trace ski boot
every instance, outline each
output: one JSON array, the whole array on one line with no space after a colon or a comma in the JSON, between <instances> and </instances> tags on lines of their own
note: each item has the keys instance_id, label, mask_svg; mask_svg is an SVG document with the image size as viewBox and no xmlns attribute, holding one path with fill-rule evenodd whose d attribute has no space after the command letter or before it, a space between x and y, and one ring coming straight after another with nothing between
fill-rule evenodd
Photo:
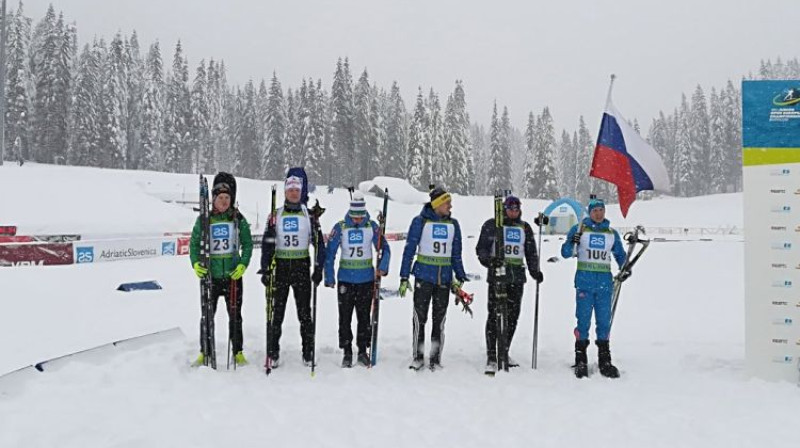
<instances>
[{"instance_id":1,"label":"ski boot","mask_svg":"<svg viewBox=\"0 0 800 448\"><path fill-rule=\"evenodd\" d=\"M203 353L201 352L196 359L191 365L193 367L198 367L204 365L205 361L205 358Z\"/></svg>"},{"instance_id":2,"label":"ski boot","mask_svg":"<svg viewBox=\"0 0 800 448\"><path fill-rule=\"evenodd\" d=\"M488 376L494 376L498 369L498 366L497 361L495 356L491 355L487 356L487 361L484 373Z\"/></svg>"},{"instance_id":3,"label":"ski boot","mask_svg":"<svg viewBox=\"0 0 800 448\"><path fill-rule=\"evenodd\" d=\"M410 369L418 371L424 366L424 360L423 356L420 355L413 359L413 360L409 366L409 370Z\"/></svg>"},{"instance_id":4,"label":"ski boot","mask_svg":"<svg viewBox=\"0 0 800 448\"><path fill-rule=\"evenodd\" d=\"M435 371L441 369L442 367L440 360L440 356L437 352L436 354L431 354L430 357L429 364L429 368L431 371Z\"/></svg>"},{"instance_id":5,"label":"ski boot","mask_svg":"<svg viewBox=\"0 0 800 448\"><path fill-rule=\"evenodd\" d=\"M351 368L353 365L353 355L352 348L348 346L344 348L344 353L341 365L342 368Z\"/></svg>"},{"instance_id":6,"label":"ski boot","mask_svg":"<svg viewBox=\"0 0 800 448\"><path fill-rule=\"evenodd\" d=\"M596 344L598 348L598 364L600 372L603 376L610 378L617 378L620 376L618 368L613 365L612 363L609 345L609 340L597 340Z\"/></svg>"},{"instance_id":7,"label":"ski boot","mask_svg":"<svg viewBox=\"0 0 800 448\"><path fill-rule=\"evenodd\" d=\"M519 367L519 363L509 356L508 357L508 365L510 368L514 368Z\"/></svg>"},{"instance_id":8,"label":"ski boot","mask_svg":"<svg viewBox=\"0 0 800 448\"><path fill-rule=\"evenodd\" d=\"M366 351L367 350L361 350L360 348L357 359L358 364L359 364L365 367L369 367L371 364L370 359Z\"/></svg>"},{"instance_id":9,"label":"ski boot","mask_svg":"<svg viewBox=\"0 0 800 448\"><path fill-rule=\"evenodd\" d=\"M587 350L589 344L589 340L576 340L575 345L575 358L574 373L577 378L584 378L589 376L588 368L588 362L586 350Z\"/></svg>"},{"instance_id":10,"label":"ski boot","mask_svg":"<svg viewBox=\"0 0 800 448\"><path fill-rule=\"evenodd\" d=\"M240 351L234 355L234 360L235 364L239 366L243 366L248 364L248 362L244 355L242 351Z\"/></svg>"}]
</instances>

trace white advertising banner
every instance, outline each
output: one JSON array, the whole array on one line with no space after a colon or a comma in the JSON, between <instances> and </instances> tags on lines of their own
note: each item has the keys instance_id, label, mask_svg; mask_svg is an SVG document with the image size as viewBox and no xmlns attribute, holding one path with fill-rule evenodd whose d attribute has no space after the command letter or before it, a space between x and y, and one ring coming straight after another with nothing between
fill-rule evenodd
<instances>
[{"instance_id":1,"label":"white advertising banner","mask_svg":"<svg viewBox=\"0 0 800 448\"><path fill-rule=\"evenodd\" d=\"M742 92L745 254L745 341L747 371L750 375L768 380L782 380L797 382L800 377L800 198L800 81L743 81Z\"/></svg>"},{"instance_id":2,"label":"white advertising banner","mask_svg":"<svg viewBox=\"0 0 800 448\"><path fill-rule=\"evenodd\" d=\"M164 256L175 256L177 252L177 240L173 237L162 237L158 238L127 239L115 240L83 241L74 243L74 260L76 264L90 263L148 258Z\"/></svg>"}]
</instances>

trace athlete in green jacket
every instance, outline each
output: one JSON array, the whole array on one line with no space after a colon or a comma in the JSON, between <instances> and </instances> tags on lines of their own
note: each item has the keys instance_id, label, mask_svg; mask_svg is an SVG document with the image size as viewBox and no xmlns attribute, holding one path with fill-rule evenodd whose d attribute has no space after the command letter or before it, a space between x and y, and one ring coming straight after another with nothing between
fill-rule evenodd
<instances>
[{"instance_id":1,"label":"athlete in green jacket","mask_svg":"<svg viewBox=\"0 0 800 448\"><path fill-rule=\"evenodd\" d=\"M235 201L235 186L222 181L227 179L218 175L212 190L213 208L210 216L211 238L210 273L212 280L212 305L215 315L218 297L225 296L229 318L229 331L237 365L242 365L247 363L242 351L243 345L241 309L242 309L243 287L242 277L250 261L253 247L249 223L237 208L231 206ZM201 221L199 217L193 228L190 245L190 260L197 276L201 278L210 272L199 263L201 240ZM236 310L231 310L231 290L234 286L236 293ZM199 365L203 364L204 359L202 351L194 364ZM238 227L238 232L233 231Z\"/></svg>"}]
</instances>

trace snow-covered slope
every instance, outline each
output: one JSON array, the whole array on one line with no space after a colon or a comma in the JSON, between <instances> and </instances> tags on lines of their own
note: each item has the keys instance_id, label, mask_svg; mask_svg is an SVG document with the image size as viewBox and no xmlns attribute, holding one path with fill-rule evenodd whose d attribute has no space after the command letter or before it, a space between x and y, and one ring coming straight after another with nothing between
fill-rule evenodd
<instances>
[{"instance_id":1,"label":"snow-covered slope","mask_svg":"<svg viewBox=\"0 0 800 448\"><path fill-rule=\"evenodd\" d=\"M623 289L611 347L622 373L620 380L607 380L597 375L579 382L571 374L574 317L573 260L546 264L541 288L539 370L530 369L534 288L529 283L511 353L523 366L491 379L483 376L486 285L483 280L466 284L476 295L473 320L452 305L448 312L442 372L407 370L411 345L411 300L391 297L382 303L379 364L373 369L339 369L336 294L328 288L319 288L317 376L312 379L301 363L299 330L293 304L289 304L282 341L284 365L267 378L260 367L264 354L264 291L256 276L258 253L245 276L244 315L245 351L252 363L236 372L224 370L226 315L221 309L216 318L220 371L187 367L196 354L199 313L198 283L185 256L73 266L0 268L0 373L107 342L178 326L187 338L115 354L96 362L74 361L53 372L40 373L0 398L0 447L51 447L298 446L485 447L489 446L704 447L792 446L795 411L800 403L797 386L746 379L744 371L743 243L724 239L709 241L657 242L652 245ZM188 208L160 201L185 190L189 201L196 195L196 176L31 165L0 167L0 224L18 224L21 233L152 232L189 230L195 216ZM690 199L664 199L635 203L626 223L616 218L617 206L608 207L614 225L687 226L741 225L741 195L722 195ZM475 234L491 213L491 197L458 197L454 200L454 213L464 228L465 265L469 273L485 274L474 256ZM268 209L270 182L240 180L239 203L254 227ZM331 196L321 187L318 198L327 209L324 224L328 228L346 212L348 192L338 188ZM419 204L390 204L389 227L402 232L419 209ZM128 293L114 291L119 282L157 279L163 291ZM395 242L387 287L396 289L402 242ZM557 255L562 241L547 236L541 251L546 258ZM528 217L545 207L545 201L523 201ZM381 200L368 196L369 211L378 210Z\"/></svg>"}]
</instances>

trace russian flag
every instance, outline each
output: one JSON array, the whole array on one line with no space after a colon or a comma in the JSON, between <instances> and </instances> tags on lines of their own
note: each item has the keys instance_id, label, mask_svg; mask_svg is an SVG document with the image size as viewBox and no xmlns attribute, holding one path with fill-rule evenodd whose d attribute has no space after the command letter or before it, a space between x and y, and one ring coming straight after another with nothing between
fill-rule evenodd
<instances>
[{"instance_id":1,"label":"russian flag","mask_svg":"<svg viewBox=\"0 0 800 448\"><path fill-rule=\"evenodd\" d=\"M666 168L658 153L631 127L609 100L602 119L598 140L594 154L590 176L605 180L616 185L622 213L624 218L639 191L654 190L667 193L672 190Z\"/></svg>"}]
</instances>

